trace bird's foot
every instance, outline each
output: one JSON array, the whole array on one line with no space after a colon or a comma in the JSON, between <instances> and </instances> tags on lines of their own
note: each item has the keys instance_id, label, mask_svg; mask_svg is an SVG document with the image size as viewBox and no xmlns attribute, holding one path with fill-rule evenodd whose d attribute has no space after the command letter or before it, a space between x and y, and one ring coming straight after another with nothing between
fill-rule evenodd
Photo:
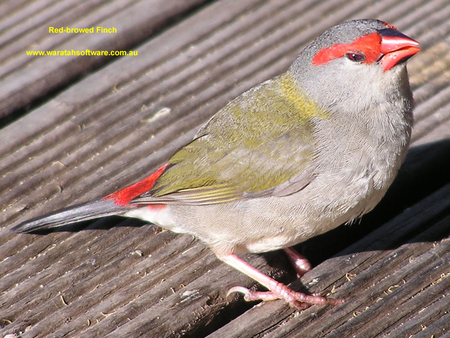
<instances>
[{"instance_id":1,"label":"bird's foot","mask_svg":"<svg viewBox=\"0 0 450 338\"><path fill-rule=\"evenodd\" d=\"M244 299L248 301L261 300L266 301L278 299L284 299L290 306L301 309L305 309L311 305L316 304L322 305L325 304L334 304L339 305L345 301L341 299L328 299L317 294L309 295L294 291L285 285L271 278L248 264L234 254L223 254L217 256L219 259L245 274L266 287L269 291L266 292L254 291L249 290L243 287L234 287L229 290L228 294L235 292L239 292L244 294ZM303 260L307 261L297 253L288 250L288 255L297 267L299 267L296 272L302 272L306 269ZM301 265L296 263L296 262L300 256Z\"/></svg>"},{"instance_id":2,"label":"bird's foot","mask_svg":"<svg viewBox=\"0 0 450 338\"><path fill-rule=\"evenodd\" d=\"M344 303L344 299L329 299L317 294L307 295L303 293L294 291L283 284L279 283L276 286L275 290L267 291L253 291L241 286L232 287L228 292L227 296L231 293L236 292L243 293L245 301L258 301L256 300L268 301L280 299L284 299L290 306L299 309L305 309L314 304L323 305L339 305Z\"/></svg>"}]
</instances>

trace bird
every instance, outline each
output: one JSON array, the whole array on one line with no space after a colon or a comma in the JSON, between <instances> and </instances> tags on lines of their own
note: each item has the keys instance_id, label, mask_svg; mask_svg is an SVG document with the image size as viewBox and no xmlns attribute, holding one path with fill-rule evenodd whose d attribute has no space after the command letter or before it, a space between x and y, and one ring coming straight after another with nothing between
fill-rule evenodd
<instances>
[{"instance_id":1,"label":"bird","mask_svg":"<svg viewBox=\"0 0 450 338\"><path fill-rule=\"evenodd\" d=\"M193 138L146 178L101 198L54 212L22 223L12 228L14 232L27 233L91 219L114 215L141 219L177 233L194 235L212 249L217 258L261 284L268 291L254 291L237 285L228 291L242 293L246 301L282 299L294 308L304 309L314 304L340 305L345 300L298 292L262 273L237 255L244 253L260 253L284 249L300 277L312 267L292 246L344 224L353 222L374 208L382 198L393 181L406 155L412 132L414 102L405 62L421 50L419 43L386 22L374 19L362 19L343 22L326 30L306 46L285 72L259 84L230 101L202 126Z\"/></svg>"}]
</instances>

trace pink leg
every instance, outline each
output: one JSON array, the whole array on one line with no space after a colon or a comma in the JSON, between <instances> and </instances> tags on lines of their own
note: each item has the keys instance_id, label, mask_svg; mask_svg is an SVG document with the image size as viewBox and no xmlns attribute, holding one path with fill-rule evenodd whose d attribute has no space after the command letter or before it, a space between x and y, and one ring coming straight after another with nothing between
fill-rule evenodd
<instances>
[{"instance_id":1,"label":"pink leg","mask_svg":"<svg viewBox=\"0 0 450 338\"><path fill-rule=\"evenodd\" d=\"M244 299L248 301L257 300L268 300L283 299L292 306L302 309L308 308L310 304L342 304L344 300L338 299L328 299L324 297L313 295L308 295L298 292L292 290L286 286L265 275L238 257L234 254L228 254L226 255L218 255L219 259L263 285L270 291L266 292L257 292L249 290L243 287L235 287L230 289L228 293L235 292L240 292L244 294Z\"/></svg>"},{"instance_id":2,"label":"pink leg","mask_svg":"<svg viewBox=\"0 0 450 338\"><path fill-rule=\"evenodd\" d=\"M311 266L308 260L297 252L297 251L292 248L285 248L284 250L288 256L292 264L297 272L297 277L302 277L307 271L311 270Z\"/></svg>"}]
</instances>

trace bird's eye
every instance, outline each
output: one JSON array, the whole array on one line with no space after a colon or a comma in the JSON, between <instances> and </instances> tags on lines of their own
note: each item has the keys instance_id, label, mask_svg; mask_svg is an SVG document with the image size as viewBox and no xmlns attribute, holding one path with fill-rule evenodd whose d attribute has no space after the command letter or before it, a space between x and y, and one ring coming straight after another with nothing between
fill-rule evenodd
<instances>
[{"instance_id":1,"label":"bird's eye","mask_svg":"<svg viewBox=\"0 0 450 338\"><path fill-rule=\"evenodd\" d=\"M346 53L346 57L350 60L354 62L362 62L366 60L366 55L365 57L364 53L357 51L354 51Z\"/></svg>"}]
</instances>

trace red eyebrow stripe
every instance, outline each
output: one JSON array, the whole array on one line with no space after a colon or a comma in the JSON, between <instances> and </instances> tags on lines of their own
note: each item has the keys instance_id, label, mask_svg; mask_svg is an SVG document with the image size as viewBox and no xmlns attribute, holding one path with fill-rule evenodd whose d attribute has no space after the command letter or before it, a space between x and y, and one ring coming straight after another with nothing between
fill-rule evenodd
<instances>
[{"instance_id":1,"label":"red eyebrow stripe","mask_svg":"<svg viewBox=\"0 0 450 338\"><path fill-rule=\"evenodd\" d=\"M387 23L388 22L382 21L381 21L385 26L392 29L397 30L397 28L396 27L392 25Z\"/></svg>"},{"instance_id":2,"label":"red eyebrow stripe","mask_svg":"<svg viewBox=\"0 0 450 338\"><path fill-rule=\"evenodd\" d=\"M360 37L356 39L351 43L347 44L335 44L330 47L321 49L314 57L312 61L313 65L316 66L324 64L329 62L335 59L340 58L348 52L355 51L359 51L363 52L366 56L366 60L363 62L369 64L374 62L379 59L380 54L381 44L381 36L376 32Z\"/></svg>"}]
</instances>

